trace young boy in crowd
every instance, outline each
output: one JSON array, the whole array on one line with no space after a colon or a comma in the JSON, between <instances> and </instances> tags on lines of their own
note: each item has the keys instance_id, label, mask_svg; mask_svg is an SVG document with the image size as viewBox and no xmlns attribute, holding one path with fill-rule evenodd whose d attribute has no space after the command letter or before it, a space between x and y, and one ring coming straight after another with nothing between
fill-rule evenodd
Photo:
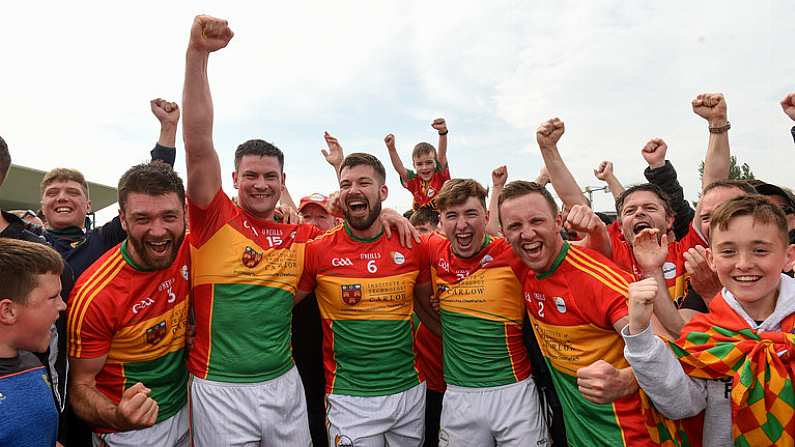
<instances>
[{"instance_id":1,"label":"young boy in crowd","mask_svg":"<svg viewBox=\"0 0 795 447\"><path fill-rule=\"evenodd\" d=\"M446 154L447 150L447 138L448 130L444 118L438 118L433 121L432 126L439 133L438 156L436 149L430 144L425 142L417 143L412 152L412 160L415 171L405 168L396 149L394 134L388 134L384 140L389 152L390 158L394 168L400 177L401 184L412 193L414 211L425 206L436 210L435 198L445 182L451 178Z\"/></svg>"},{"instance_id":2,"label":"young boy in crowd","mask_svg":"<svg viewBox=\"0 0 795 447\"><path fill-rule=\"evenodd\" d=\"M682 338L668 346L651 332L649 322L656 305L659 286L653 277L629 285L630 323L621 331L626 343L625 354L640 385L664 415L672 419L682 419L704 411L703 446L793 445L795 441L795 409L792 383L795 358L789 350L795 341L795 280L780 273L790 268L795 257L795 248L788 243L786 218L781 210L761 196L736 197L715 210L710 221L710 247L707 252L708 261L724 288L711 302L709 313L697 315L682 330Z\"/></svg>"},{"instance_id":3,"label":"young boy in crowd","mask_svg":"<svg viewBox=\"0 0 795 447\"><path fill-rule=\"evenodd\" d=\"M0 445L51 446L56 445L59 414L54 401L46 369L32 352L42 352L47 350L51 336L50 329L66 306L60 295L61 290L60 275L63 269L63 262L59 254L44 244L3 238L0 241L0 422Z\"/></svg>"}]
</instances>

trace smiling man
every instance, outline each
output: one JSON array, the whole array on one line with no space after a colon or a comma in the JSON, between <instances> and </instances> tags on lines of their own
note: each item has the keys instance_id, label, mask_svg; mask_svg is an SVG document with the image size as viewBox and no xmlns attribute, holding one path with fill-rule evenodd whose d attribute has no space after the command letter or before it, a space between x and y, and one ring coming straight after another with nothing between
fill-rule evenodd
<instances>
[{"instance_id":1,"label":"smiling man","mask_svg":"<svg viewBox=\"0 0 795 447\"><path fill-rule=\"evenodd\" d=\"M185 346L189 304L189 246L183 242L185 235L185 194L182 181L170 167L160 162L134 166L122 176L118 186L121 223L127 234L126 240L97 260L78 281L69 300L68 326L72 405L77 415L92 426L94 445L121 446L183 446L188 444L187 379Z\"/></svg>"}]
</instances>

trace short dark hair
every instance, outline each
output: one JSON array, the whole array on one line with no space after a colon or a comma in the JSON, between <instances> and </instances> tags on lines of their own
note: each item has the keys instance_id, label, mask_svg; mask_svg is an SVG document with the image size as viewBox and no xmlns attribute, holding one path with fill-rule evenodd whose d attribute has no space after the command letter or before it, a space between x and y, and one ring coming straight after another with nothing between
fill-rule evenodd
<instances>
[{"instance_id":1,"label":"short dark hair","mask_svg":"<svg viewBox=\"0 0 795 447\"><path fill-rule=\"evenodd\" d=\"M507 183L502 189L498 198L498 215L500 223L502 222L499 211L503 203L508 200L531 194L539 194L546 200L552 212L552 216L556 216L559 212L558 207L550 192L543 186L534 182L530 182L521 180L518 180Z\"/></svg>"},{"instance_id":2,"label":"short dark hair","mask_svg":"<svg viewBox=\"0 0 795 447\"><path fill-rule=\"evenodd\" d=\"M45 244L7 238L0 238L0 299L9 299L15 303L26 304L30 293L38 286L36 276L49 273L59 275L63 272L64 264L61 256L54 250Z\"/></svg>"},{"instance_id":3,"label":"short dark hair","mask_svg":"<svg viewBox=\"0 0 795 447\"><path fill-rule=\"evenodd\" d=\"M386 179L386 172L384 167L378 158L370 154L364 153L352 153L345 157L340 167L340 174L344 168L352 168L356 166L363 165L370 166L374 170L381 181L381 184L384 184Z\"/></svg>"},{"instance_id":4,"label":"short dark hair","mask_svg":"<svg viewBox=\"0 0 795 447\"><path fill-rule=\"evenodd\" d=\"M273 144L260 139L251 139L239 145L235 152L234 165L235 163L235 170L237 170L243 157L247 155L252 155L262 157L268 156L277 158L281 169L283 170L284 166L284 153Z\"/></svg>"},{"instance_id":5,"label":"short dark hair","mask_svg":"<svg viewBox=\"0 0 795 447\"><path fill-rule=\"evenodd\" d=\"M438 226L439 222L439 213L433 209L428 207L422 207L413 213L409 219L410 223L414 226L429 224L434 227Z\"/></svg>"},{"instance_id":6,"label":"short dark hair","mask_svg":"<svg viewBox=\"0 0 795 447\"><path fill-rule=\"evenodd\" d=\"M757 194L735 197L717 207L711 216L710 225L710 240L715 233L716 228L724 232L727 228L732 219L744 216L752 216L755 222L775 225L781 236L785 244L789 244L788 228L786 216L782 210L776 204L772 203L764 196Z\"/></svg>"},{"instance_id":7,"label":"short dark hair","mask_svg":"<svg viewBox=\"0 0 795 447\"><path fill-rule=\"evenodd\" d=\"M617 214L620 220L625 200L630 195L637 192L642 192L642 191L654 193L662 201L664 210L668 216L673 216L674 212L671 204L670 197L657 185L650 183L645 183L631 186L623 191L616 200L616 208Z\"/></svg>"},{"instance_id":8,"label":"short dark hair","mask_svg":"<svg viewBox=\"0 0 795 447\"><path fill-rule=\"evenodd\" d=\"M702 192L702 197L710 191L714 189L721 188L734 188L742 191L748 194L755 194L758 192L747 181L741 180L724 179L715 181L705 187Z\"/></svg>"},{"instance_id":9,"label":"short dark hair","mask_svg":"<svg viewBox=\"0 0 795 447\"><path fill-rule=\"evenodd\" d=\"M11 159L7 144L4 139L0 136L0 183L1 185L7 173L10 168L11 163Z\"/></svg>"},{"instance_id":10,"label":"short dark hair","mask_svg":"<svg viewBox=\"0 0 795 447\"><path fill-rule=\"evenodd\" d=\"M435 147L431 144L426 142L421 142L416 144L412 152L412 160L423 155L431 153L435 156L433 157L436 158L436 151Z\"/></svg>"},{"instance_id":11,"label":"short dark hair","mask_svg":"<svg viewBox=\"0 0 795 447\"><path fill-rule=\"evenodd\" d=\"M181 204L185 204L185 191L182 180L170 166L160 161L153 161L148 163L136 165L131 168L123 174L119 181L118 188L118 200L121 208L124 210L129 193L140 193L153 196L159 196L171 193L176 193Z\"/></svg>"},{"instance_id":12,"label":"short dark hair","mask_svg":"<svg viewBox=\"0 0 795 447\"><path fill-rule=\"evenodd\" d=\"M435 200L437 207L440 211L444 211L452 206L460 205L465 202L471 197L477 198L485 210L487 210L486 202L487 190L479 183L476 180L470 179L457 178L446 181Z\"/></svg>"}]
</instances>

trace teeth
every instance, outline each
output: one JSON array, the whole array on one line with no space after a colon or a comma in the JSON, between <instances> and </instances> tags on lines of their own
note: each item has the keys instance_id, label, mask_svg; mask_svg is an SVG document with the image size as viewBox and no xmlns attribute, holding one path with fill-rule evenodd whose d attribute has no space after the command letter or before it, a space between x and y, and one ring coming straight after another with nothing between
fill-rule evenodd
<instances>
[{"instance_id":1,"label":"teeth","mask_svg":"<svg viewBox=\"0 0 795 447\"><path fill-rule=\"evenodd\" d=\"M67 213L71 211L71 208L65 207L59 207L55 209L56 212L61 213Z\"/></svg>"},{"instance_id":2,"label":"teeth","mask_svg":"<svg viewBox=\"0 0 795 447\"><path fill-rule=\"evenodd\" d=\"M738 276L734 277L735 281L744 282L752 282L757 280L761 277L757 276Z\"/></svg>"},{"instance_id":3,"label":"teeth","mask_svg":"<svg viewBox=\"0 0 795 447\"><path fill-rule=\"evenodd\" d=\"M531 243L527 243L523 244L523 249L530 251L536 250L540 248L542 244L541 242L533 242Z\"/></svg>"}]
</instances>

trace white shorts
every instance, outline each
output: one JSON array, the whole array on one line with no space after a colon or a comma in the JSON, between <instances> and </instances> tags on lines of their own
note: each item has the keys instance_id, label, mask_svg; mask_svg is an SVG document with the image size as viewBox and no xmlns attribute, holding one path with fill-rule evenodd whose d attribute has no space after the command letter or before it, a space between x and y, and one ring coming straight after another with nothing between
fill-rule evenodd
<instances>
[{"instance_id":1,"label":"white shorts","mask_svg":"<svg viewBox=\"0 0 795 447\"><path fill-rule=\"evenodd\" d=\"M332 394L327 395L327 423L330 447L420 447L424 442L424 419L426 384L422 383L403 392L385 396L362 397Z\"/></svg>"},{"instance_id":2,"label":"white shorts","mask_svg":"<svg viewBox=\"0 0 795 447\"><path fill-rule=\"evenodd\" d=\"M439 442L440 447L454 446L477 447L502 446L528 446L539 447L551 445L548 431L535 383L529 378L522 381L504 386L485 388L471 388L448 385L443 401Z\"/></svg>"},{"instance_id":3,"label":"white shorts","mask_svg":"<svg viewBox=\"0 0 795 447\"><path fill-rule=\"evenodd\" d=\"M188 409L187 405L173 416L145 429L101 434L93 433L92 438L93 447L141 447L145 446L160 447L188 447L190 439L188 429Z\"/></svg>"},{"instance_id":4,"label":"white shorts","mask_svg":"<svg viewBox=\"0 0 795 447\"><path fill-rule=\"evenodd\" d=\"M193 377L191 388L191 423L195 447L239 446L281 446L300 447L312 445L308 422L307 410L303 386L297 370L294 366L283 375L269 381L254 383L231 383L211 381Z\"/></svg>"}]
</instances>

